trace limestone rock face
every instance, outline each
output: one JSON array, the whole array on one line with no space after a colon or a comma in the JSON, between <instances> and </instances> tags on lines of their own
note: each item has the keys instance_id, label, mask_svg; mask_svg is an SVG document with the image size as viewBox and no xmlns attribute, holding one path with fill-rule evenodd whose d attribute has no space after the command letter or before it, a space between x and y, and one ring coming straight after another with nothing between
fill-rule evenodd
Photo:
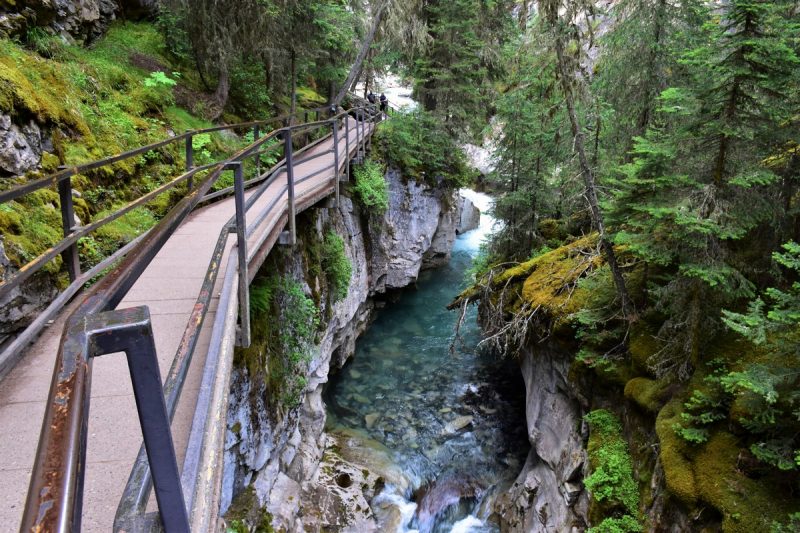
<instances>
[{"instance_id":1,"label":"limestone rock face","mask_svg":"<svg viewBox=\"0 0 800 533\"><path fill-rule=\"evenodd\" d=\"M24 2L5 0L0 0L0 33L10 37L23 35L32 28L41 27L69 41L89 42L101 36L120 11L120 3L115 0L29 0Z\"/></svg>"},{"instance_id":2,"label":"limestone rock face","mask_svg":"<svg viewBox=\"0 0 800 533\"><path fill-rule=\"evenodd\" d=\"M30 121L26 124L20 125L13 123L9 115L0 114L0 176L4 173L14 175L23 174L37 167L41 161L42 151L42 135L39 127L34 121Z\"/></svg>"},{"instance_id":3,"label":"limestone rock face","mask_svg":"<svg viewBox=\"0 0 800 533\"><path fill-rule=\"evenodd\" d=\"M30 280L11 292L0 301L0 342L20 329L26 326L56 297L58 290L50 283L34 275ZM0 281L5 280L16 271L5 252L5 248L2 236L0 236Z\"/></svg>"},{"instance_id":4,"label":"limestone rock face","mask_svg":"<svg viewBox=\"0 0 800 533\"><path fill-rule=\"evenodd\" d=\"M381 219L368 218L348 197L342 196L336 209L313 209L313 223L318 237L330 228L343 237L346 253L353 266L348 295L333 306L306 376L308 382L301 406L284 414L270 413L264 402L265 386L251 379L244 368L234 369L229 402L221 511L225 511L234 495L252 483L259 501L273 516L273 527L290 531L317 531L327 527L337 531L361 531L384 530L380 524L387 518L375 517L364 499L363 486L374 486L377 477L364 471L357 458L331 456L330 437L323 432L326 416L321 393L331 368L341 368L354 351L356 339L367 328L374 306L371 296L388 290L401 288L415 281L421 269L436 263L431 257L448 258L455 238L456 213L449 194L412 182L405 182L395 171L388 174L391 207ZM297 280L305 280L301 253L289 257L289 269ZM321 287L308 287L308 292L318 291ZM319 296L323 302L328 296L324 292ZM346 486L348 475L353 487ZM380 472L385 480L389 473ZM303 249L300 241L297 250Z\"/></svg>"},{"instance_id":5,"label":"limestone rock face","mask_svg":"<svg viewBox=\"0 0 800 533\"><path fill-rule=\"evenodd\" d=\"M498 500L497 510L503 521L504 531L517 532L561 532L584 531L587 526L588 496L582 485L587 459L584 445L581 401L567 377L570 358L546 347L536 347L536 352L527 349L522 352L521 369L526 387L526 412L528 435L531 447L526 463L511 489Z\"/></svg>"},{"instance_id":6,"label":"limestone rock face","mask_svg":"<svg viewBox=\"0 0 800 533\"><path fill-rule=\"evenodd\" d=\"M468 231L478 228L480 221L481 213L479 209L475 206L471 200L463 196L459 196L458 223L456 230L456 234L462 234Z\"/></svg>"},{"instance_id":7,"label":"limestone rock face","mask_svg":"<svg viewBox=\"0 0 800 533\"><path fill-rule=\"evenodd\" d=\"M404 181L399 172L390 169L386 176L389 187L389 207L381 224L371 225L370 233L372 249L370 263L373 279L373 290L378 293L405 287L415 282L421 270L442 265L448 261L455 237L455 211L452 193L412 181Z\"/></svg>"}]
</instances>

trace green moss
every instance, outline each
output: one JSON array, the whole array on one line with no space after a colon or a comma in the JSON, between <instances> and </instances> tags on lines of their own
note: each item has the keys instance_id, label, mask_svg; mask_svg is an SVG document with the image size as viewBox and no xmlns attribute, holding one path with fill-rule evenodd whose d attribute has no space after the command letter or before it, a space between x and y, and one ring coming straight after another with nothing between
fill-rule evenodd
<instances>
[{"instance_id":1,"label":"green moss","mask_svg":"<svg viewBox=\"0 0 800 533\"><path fill-rule=\"evenodd\" d=\"M150 72L136 65L162 65L169 72L169 60L162 36L153 24L120 22L112 26L104 37L88 48L48 42L47 59L9 40L0 40L0 108L21 123L33 119L52 131L54 151L42 154L41 168L44 173L54 172L60 164L78 164L114 155L134 147L166 138L171 132L210 125L175 107L166 107L172 99L172 88L146 85ZM100 218L108 209L124 204L163 183L182 169L182 146L174 145L72 178L72 187L83 195L73 199L76 214L84 223ZM13 266L21 267L61 238L61 225L57 194L49 189L24 196L0 214L0 224ZM119 244L127 242L156 221L147 211L138 210L79 243L85 262L95 263ZM151 211L160 215L174 205L177 193L160 195ZM229 145L215 137L211 149L229 151ZM53 274L61 267L59 258L46 267ZM25 178L40 177L37 172Z\"/></svg>"},{"instance_id":2,"label":"green moss","mask_svg":"<svg viewBox=\"0 0 800 533\"><path fill-rule=\"evenodd\" d=\"M126 244L153 226L157 222L152 213L145 207L138 207L119 218L103 226L96 231L96 238L99 240L104 240L116 247ZM112 209L100 212L95 217L96 221L104 218L122 206L114 206Z\"/></svg>"},{"instance_id":3,"label":"green moss","mask_svg":"<svg viewBox=\"0 0 800 533\"><path fill-rule=\"evenodd\" d=\"M707 444L698 451L694 465L697 488L700 499L718 510L723 516L722 530L727 533L751 533L757 531L768 531L774 518L785 516L792 511L797 511L796 502L792 500L789 494L783 493L766 484L745 476L738 467L741 451L737 438L727 432L719 431L711 436Z\"/></svg>"},{"instance_id":4,"label":"green moss","mask_svg":"<svg viewBox=\"0 0 800 533\"><path fill-rule=\"evenodd\" d=\"M79 115L71 112L71 108L79 103L71 89L60 65L39 57L35 54L10 41L0 39L0 108L9 112L14 116L34 116L38 122L48 124L58 124L72 127L82 133L88 133L88 127Z\"/></svg>"},{"instance_id":5,"label":"green moss","mask_svg":"<svg viewBox=\"0 0 800 533\"><path fill-rule=\"evenodd\" d=\"M306 108L314 108L322 106L326 101L327 99L312 88L302 86L297 88L297 98L299 106Z\"/></svg>"},{"instance_id":6,"label":"green moss","mask_svg":"<svg viewBox=\"0 0 800 533\"><path fill-rule=\"evenodd\" d=\"M590 522L599 524L606 518L611 518L617 515L626 515L639 516L639 495L638 486L634 478L631 458L627 443L622 435L622 426L619 420L609 411L603 409L590 412L585 418L589 424L591 431L587 447L591 473L583 482L593 498L590 510Z\"/></svg>"},{"instance_id":7,"label":"green moss","mask_svg":"<svg viewBox=\"0 0 800 533\"><path fill-rule=\"evenodd\" d=\"M4 237L6 252L13 264L22 265L31 261L54 245L62 238L61 217L56 194L51 191L43 190L29 195L29 201L26 205L16 201L8 202L0 206L0 232ZM44 271L53 274L58 272L61 264L60 256L44 266Z\"/></svg>"},{"instance_id":8,"label":"green moss","mask_svg":"<svg viewBox=\"0 0 800 533\"><path fill-rule=\"evenodd\" d=\"M669 398L667 389L669 382L662 380L654 380L643 377L637 377L628 381L625 386L624 393L625 397L634 402L640 407L646 411L654 414L658 413L661 408Z\"/></svg>"},{"instance_id":9,"label":"green moss","mask_svg":"<svg viewBox=\"0 0 800 533\"><path fill-rule=\"evenodd\" d=\"M653 332L647 323L640 319L631 329L630 339L628 345L631 360L634 370L642 374L651 374L648 362L651 356L655 355L661 349L661 345L655 337Z\"/></svg>"},{"instance_id":10,"label":"green moss","mask_svg":"<svg viewBox=\"0 0 800 533\"><path fill-rule=\"evenodd\" d=\"M682 408L682 402L681 398L675 398L668 403L659 413L656 420L656 431L659 439L660 447L659 457L664 471L666 485L670 493L686 504L692 506L697 502L698 494L690 456L687 443L677 435L673 429L673 425L681 420L680 415Z\"/></svg>"},{"instance_id":11,"label":"green moss","mask_svg":"<svg viewBox=\"0 0 800 533\"><path fill-rule=\"evenodd\" d=\"M254 487L251 484L235 496L229 508L224 517L227 527L225 531L239 533L249 533L252 531L256 533L274 533L275 531L272 525L272 515L260 507Z\"/></svg>"},{"instance_id":12,"label":"green moss","mask_svg":"<svg viewBox=\"0 0 800 533\"><path fill-rule=\"evenodd\" d=\"M352 273L352 265L345 252L344 240L339 235L332 231L326 232L321 252L321 262L322 268L325 273L335 301L342 300L347 294Z\"/></svg>"},{"instance_id":13,"label":"green moss","mask_svg":"<svg viewBox=\"0 0 800 533\"><path fill-rule=\"evenodd\" d=\"M171 106L163 110L164 117L169 124L171 124L176 132L182 132L192 130L196 130L208 128L213 125L206 120L193 115L186 110L179 107Z\"/></svg>"},{"instance_id":14,"label":"green moss","mask_svg":"<svg viewBox=\"0 0 800 533\"><path fill-rule=\"evenodd\" d=\"M598 234L592 234L537 257L510 270L499 276L496 283L500 285L510 278L525 277L522 288L521 297L535 308L540 308L553 318L556 324L567 319L573 313L585 307L590 294L578 285L578 281L585 275L597 269L603 262L601 257L593 251L597 248Z\"/></svg>"},{"instance_id":15,"label":"green moss","mask_svg":"<svg viewBox=\"0 0 800 533\"><path fill-rule=\"evenodd\" d=\"M563 227L560 221L555 219L544 219L539 222L537 227L544 240L549 241L560 241L566 238L566 235Z\"/></svg>"}]
</instances>

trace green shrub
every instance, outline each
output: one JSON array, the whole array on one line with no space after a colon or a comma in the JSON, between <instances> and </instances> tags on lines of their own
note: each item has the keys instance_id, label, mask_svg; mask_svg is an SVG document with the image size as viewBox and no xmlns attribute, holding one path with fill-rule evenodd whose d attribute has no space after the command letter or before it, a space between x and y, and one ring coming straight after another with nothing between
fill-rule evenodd
<instances>
[{"instance_id":1,"label":"green shrub","mask_svg":"<svg viewBox=\"0 0 800 533\"><path fill-rule=\"evenodd\" d=\"M295 281L288 278L282 278L274 295L281 317L281 325L278 336L283 365L280 372L282 379L282 392L281 399L284 406L291 409L299 404L303 390L307 384L305 374L308 364L312 358L311 352L316 331L319 325L319 315L318 310L313 300L305 294L301 285Z\"/></svg>"},{"instance_id":2,"label":"green shrub","mask_svg":"<svg viewBox=\"0 0 800 533\"><path fill-rule=\"evenodd\" d=\"M325 236L322 248L322 268L325 273L335 301L343 299L347 294L352 273L352 265L345 252L344 239L333 231L329 231Z\"/></svg>"},{"instance_id":3,"label":"green shrub","mask_svg":"<svg viewBox=\"0 0 800 533\"><path fill-rule=\"evenodd\" d=\"M236 348L235 363L248 369L253 380L260 376L267 381L270 400L277 406L290 409L298 405L307 382L305 375L308 365L312 358L315 337L319 324L319 312L313 299L306 295L301 284L291 279L273 274L267 277L257 277L250 288L252 342L249 348Z\"/></svg>"},{"instance_id":4,"label":"green shrub","mask_svg":"<svg viewBox=\"0 0 800 533\"><path fill-rule=\"evenodd\" d=\"M639 495L638 486L634 478L631 458L626 441L623 437L621 422L607 410L602 409L593 411L586 415L585 419L590 425L591 433L588 446L591 473L583 482L595 502L603 504L595 507L605 519L597 526L596 531L613 532L640 531L629 527L639 521L634 517L639 515ZM613 516L620 513L621 517Z\"/></svg>"},{"instance_id":5,"label":"green shrub","mask_svg":"<svg viewBox=\"0 0 800 533\"><path fill-rule=\"evenodd\" d=\"M630 515L625 515L619 518L605 518L599 525L589 528L589 533L637 533L643 531L642 525L637 519Z\"/></svg>"},{"instance_id":6,"label":"green shrub","mask_svg":"<svg viewBox=\"0 0 800 533\"><path fill-rule=\"evenodd\" d=\"M355 191L360 202L369 212L379 215L385 213L389 206L388 186L384 178L383 168L377 163L371 160L366 160L363 165L354 167L355 181Z\"/></svg>"},{"instance_id":7,"label":"green shrub","mask_svg":"<svg viewBox=\"0 0 800 533\"><path fill-rule=\"evenodd\" d=\"M269 312L275 288L275 278L257 278L250 287L250 293L249 302L250 300L251 313L255 316L263 315Z\"/></svg>"},{"instance_id":8,"label":"green shrub","mask_svg":"<svg viewBox=\"0 0 800 533\"><path fill-rule=\"evenodd\" d=\"M249 61L243 60L237 64L231 75L231 85L230 96L232 112L236 115L252 121L269 115L272 104L264 79L264 67L260 61Z\"/></svg>"},{"instance_id":9,"label":"green shrub","mask_svg":"<svg viewBox=\"0 0 800 533\"><path fill-rule=\"evenodd\" d=\"M165 73L161 71L154 71L147 77L143 80L143 84L147 87L155 88L156 87L173 87L177 85L177 81L171 78ZM180 73L174 73L174 75L178 75Z\"/></svg>"},{"instance_id":10,"label":"green shrub","mask_svg":"<svg viewBox=\"0 0 800 533\"><path fill-rule=\"evenodd\" d=\"M391 164L397 166L403 175L435 184L441 178L454 187L466 186L470 181L464 153L445 129L440 120L428 113L418 110L408 113L397 113L389 120L381 124L376 133L376 141L387 161Z\"/></svg>"},{"instance_id":11,"label":"green shrub","mask_svg":"<svg viewBox=\"0 0 800 533\"><path fill-rule=\"evenodd\" d=\"M773 521L770 531L770 533L792 533L800 531L800 513L791 513L788 518L788 522L785 524L775 521Z\"/></svg>"}]
</instances>

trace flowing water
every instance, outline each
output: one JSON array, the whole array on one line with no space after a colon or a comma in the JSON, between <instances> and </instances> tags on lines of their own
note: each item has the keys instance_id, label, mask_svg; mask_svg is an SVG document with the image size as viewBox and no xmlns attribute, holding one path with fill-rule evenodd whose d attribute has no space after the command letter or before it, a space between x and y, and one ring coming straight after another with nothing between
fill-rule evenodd
<instances>
[{"instance_id":1,"label":"flowing water","mask_svg":"<svg viewBox=\"0 0 800 533\"><path fill-rule=\"evenodd\" d=\"M493 497L517 475L528 451L524 411L524 386L516 363L476 351L480 336L473 309L466 318L454 354L449 350L458 313L444 308L464 286L464 275L493 221L483 214L480 228L458 237L449 265L420 275L416 288L405 291L398 300L385 307L357 344L355 354L345 368L332 379L324 395L328 409L328 431L354 433L377 442L408 483L389 484L371 504L379 519L391 508L397 517L391 529L426 532L478 532L499 530L490 518ZM484 211L489 197L472 193L475 203Z\"/></svg>"}]
</instances>

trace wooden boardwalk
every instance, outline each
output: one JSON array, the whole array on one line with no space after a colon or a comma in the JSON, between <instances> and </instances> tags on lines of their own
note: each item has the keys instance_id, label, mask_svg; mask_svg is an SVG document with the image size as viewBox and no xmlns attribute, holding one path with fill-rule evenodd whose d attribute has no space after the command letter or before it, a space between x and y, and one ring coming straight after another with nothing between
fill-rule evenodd
<instances>
[{"instance_id":1,"label":"wooden boardwalk","mask_svg":"<svg viewBox=\"0 0 800 533\"><path fill-rule=\"evenodd\" d=\"M162 377L166 376L196 301L222 228L234 214L234 199L230 197L194 212L171 237L124 299L119 308L147 305L150 310ZM126 359L122 354L99 357L93 362L89 430L83 513L83 531L107 532L111 530L119 500L142 441ZM20 523L61 334L73 304L64 309L57 319L28 350L22 360L0 383L0 487L0 531L15 531ZM346 151L343 133L339 141L339 172L334 172L333 140L329 137L297 157L296 161L316 155L321 156L294 165L296 208L299 212L333 193L336 179L356 152L355 120L350 117L350 155ZM182 465L215 314L230 252L236 241L236 233L229 236L209 311L206 317L172 425L178 464ZM257 240L267 237L267 247L275 242L286 221L287 194L284 190L286 175L282 171L247 212L251 218L274 203L264 220L254 228L248 242L252 250ZM366 123L367 134L375 125Z\"/></svg>"}]
</instances>

